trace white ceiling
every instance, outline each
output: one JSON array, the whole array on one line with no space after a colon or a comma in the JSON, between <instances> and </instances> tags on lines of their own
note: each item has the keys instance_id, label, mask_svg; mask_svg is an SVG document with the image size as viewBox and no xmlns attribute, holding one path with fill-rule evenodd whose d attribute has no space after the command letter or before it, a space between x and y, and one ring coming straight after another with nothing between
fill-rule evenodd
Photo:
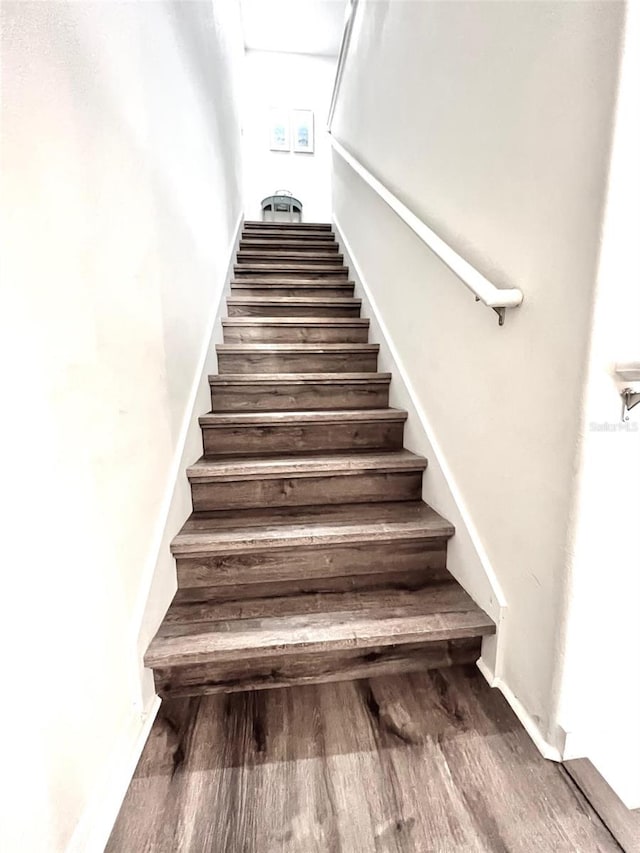
<instances>
[{"instance_id":1,"label":"white ceiling","mask_svg":"<svg viewBox=\"0 0 640 853\"><path fill-rule=\"evenodd\" d=\"M343 31L346 0L241 0L245 45L247 49L317 54L331 56L338 55Z\"/></svg>"}]
</instances>

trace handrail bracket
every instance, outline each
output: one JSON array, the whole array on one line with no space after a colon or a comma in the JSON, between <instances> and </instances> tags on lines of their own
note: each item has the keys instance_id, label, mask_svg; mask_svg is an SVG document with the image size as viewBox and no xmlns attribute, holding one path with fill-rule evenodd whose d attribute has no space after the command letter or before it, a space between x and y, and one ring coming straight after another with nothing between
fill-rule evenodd
<instances>
[{"instance_id":1,"label":"handrail bracket","mask_svg":"<svg viewBox=\"0 0 640 853\"><path fill-rule=\"evenodd\" d=\"M628 420L628 414L640 401L640 392L633 391L631 388L624 388L621 392L623 403L623 407L622 420L624 421Z\"/></svg>"},{"instance_id":2,"label":"handrail bracket","mask_svg":"<svg viewBox=\"0 0 640 853\"><path fill-rule=\"evenodd\" d=\"M499 320L499 326L503 326L506 314L506 309L504 306L500 307L495 307L491 306L494 311L498 316ZM475 301L480 302L481 300L479 296L475 296Z\"/></svg>"}]
</instances>

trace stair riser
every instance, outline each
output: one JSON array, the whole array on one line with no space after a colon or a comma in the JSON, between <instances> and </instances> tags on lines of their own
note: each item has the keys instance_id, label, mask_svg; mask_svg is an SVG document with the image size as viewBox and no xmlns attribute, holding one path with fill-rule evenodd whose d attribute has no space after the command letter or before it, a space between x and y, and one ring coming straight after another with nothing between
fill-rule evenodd
<instances>
[{"instance_id":1,"label":"stair riser","mask_svg":"<svg viewBox=\"0 0 640 853\"><path fill-rule=\"evenodd\" d=\"M302 236L306 237L314 235L335 238L333 233L331 227L324 228L316 224L310 223L278 222L266 222L264 223L246 223L243 229L242 236L266 235L269 236L280 234Z\"/></svg>"},{"instance_id":2,"label":"stair riser","mask_svg":"<svg viewBox=\"0 0 640 853\"><path fill-rule=\"evenodd\" d=\"M301 239L289 238L283 238L275 239L267 237L264 238L253 237L242 239L239 244L239 251L247 250L251 251L260 250L287 250L300 251L307 250L314 251L331 252L337 254L339 250L338 243L331 239L317 239L305 238Z\"/></svg>"},{"instance_id":3,"label":"stair riser","mask_svg":"<svg viewBox=\"0 0 640 853\"><path fill-rule=\"evenodd\" d=\"M327 264L333 266L342 265L343 255L332 252L302 251L272 249L274 250L245 250L238 253L237 258L238 264L271 263L278 265L285 263L298 266L307 264L314 265Z\"/></svg>"},{"instance_id":4,"label":"stair riser","mask_svg":"<svg viewBox=\"0 0 640 853\"><path fill-rule=\"evenodd\" d=\"M174 602L184 604L198 604L215 602L217 604L230 603L235 604L245 600L245 596L249 598L294 597L292 596L325 593L345 593L378 591L383 592L403 590L416 591L451 578L447 571L429 570L430 576L421 571L391 572L387 571L379 574L351 575L305 579L297 578L288 581L264 583L254 583L231 587L186 587L177 591Z\"/></svg>"},{"instance_id":5,"label":"stair riser","mask_svg":"<svg viewBox=\"0 0 640 853\"><path fill-rule=\"evenodd\" d=\"M282 316L291 317L359 317L361 308L360 303L341 305L319 304L313 305L261 304L260 303L249 305L228 302L227 308L229 317L266 317L278 317ZM306 296L309 294L305 293L296 295ZM327 293L321 296L329 296Z\"/></svg>"},{"instance_id":6,"label":"stair riser","mask_svg":"<svg viewBox=\"0 0 640 853\"><path fill-rule=\"evenodd\" d=\"M234 509L287 506L306 506L330 504L417 500L421 499L422 485L422 470L383 473L362 473L347 475L327 475L291 478L281 477L191 483L193 508L195 512Z\"/></svg>"},{"instance_id":7,"label":"stair riser","mask_svg":"<svg viewBox=\"0 0 640 853\"><path fill-rule=\"evenodd\" d=\"M342 285L338 284L327 286L320 283L316 286L303 286L292 284L284 286L268 283L264 285L245 285L241 287L231 284L231 297L276 297L280 298L291 297L327 299L325 298L352 298L354 293L354 285ZM314 316L323 316L317 314Z\"/></svg>"},{"instance_id":8,"label":"stair riser","mask_svg":"<svg viewBox=\"0 0 640 853\"><path fill-rule=\"evenodd\" d=\"M316 244L333 246L337 244L335 236L332 232L312 231L304 232L279 229L275 229L268 231L260 231L254 230L242 232L241 241L253 241L268 242L274 245L278 245L283 241L296 241L302 243L304 246Z\"/></svg>"},{"instance_id":9,"label":"stair riser","mask_svg":"<svg viewBox=\"0 0 640 853\"><path fill-rule=\"evenodd\" d=\"M218 427L202 429L205 456L234 455L256 455L280 453L344 450L393 450L402 448L404 421L392 422L312 424L285 426Z\"/></svg>"},{"instance_id":10,"label":"stair riser","mask_svg":"<svg viewBox=\"0 0 640 853\"><path fill-rule=\"evenodd\" d=\"M223 328L224 343L368 343L369 326L351 326L343 325L334 327L316 326L225 326Z\"/></svg>"},{"instance_id":11,"label":"stair riser","mask_svg":"<svg viewBox=\"0 0 640 853\"><path fill-rule=\"evenodd\" d=\"M163 698L239 691L334 681L364 679L472 663L479 659L481 643L480 637L469 640L455 640L418 644L414 643L335 651L328 653L297 653L229 663L192 664L178 667L154 669L156 691Z\"/></svg>"},{"instance_id":12,"label":"stair riser","mask_svg":"<svg viewBox=\"0 0 640 853\"><path fill-rule=\"evenodd\" d=\"M345 409L371 409L387 407L389 402L389 384L384 382L367 385L362 383L341 385L337 382L300 385L263 385L213 386L211 390L212 412L287 411Z\"/></svg>"},{"instance_id":13,"label":"stair riser","mask_svg":"<svg viewBox=\"0 0 640 853\"><path fill-rule=\"evenodd\" d=\"M329 591L325 584L329 578L335 579L342 591L350 589L359 582L360 589L395 581L400 573L404 583L411 582L415 588L447 579L446 562L447 541L428 539L406 540L397 539L386 542L378 540L355 544L294 546L205 555L176 557L179 591L183 594L190 589L190 600L233 599L245 599L280 596L300 592L301 587L309 592ZM260 594L253 594L259 586Z\"/></svg>"},{"instance_id":14,"label":"stair riser","mask_svg":"<svg viewBox=\"0 0 640 853\"><path fill-rule=\"evenodd\" d=\"M275 222L262 220L246 220L242 226L246 229L264 229L285 227L298 229L302 230L307 229L314 229L321 230L326 233L331 232L332 228L331 223L322 222L290 221Z\"/></svg>"},{"instance_id":15,"label":"stair riser","mask_svg":"<svg viewBox=\"0 0 640 853\"><path fill-rule=\"evenodd\" d=\"M282 264L274 265L263 264L265 265L253 265L235 266L234 271L236 279L259 277L265 279L277 281L294 281L299 278L317 280L347 280L349 275L346 267L338 268L328 265L324 268L315 264L302 265L298 264L286 266Z\"/></svg>"},{"instance_id":16,"label":"stair riser","mask_svg":"<svg viewBox=\"0 0 640 853\"><path fill-rule=\"evenodd\" d=\"M263 373L306 373L377 372L377 353L301 353L283 353L268 352L264 353L218 353L218 369L220 374L236 373L240 374Z\"/></svg>"}]
</instances>

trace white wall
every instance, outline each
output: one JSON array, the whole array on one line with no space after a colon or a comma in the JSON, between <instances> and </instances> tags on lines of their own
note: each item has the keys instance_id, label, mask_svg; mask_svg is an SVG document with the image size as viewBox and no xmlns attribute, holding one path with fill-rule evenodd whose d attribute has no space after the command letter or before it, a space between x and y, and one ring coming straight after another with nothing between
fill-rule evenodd
<instances>
[{"instance_id":1,"label":"white wall","mask_svg":"<svg viewBox=\"0 0 640 853\"><path fill-rule=\"evenodd\" d=\"M244 204L247 219L262 219L260 203L263 198L274 193L276 189L287 189L303 202L303 220L311 222L328 222L331 218L331 159L326 123L334 80L336 57L249 50L245 53L243 123L244 187ZM272 106L290 109L310 109L314 111L315 149L314 154L274 151L269 149L269 111Z\"/></svg>"},{"instance_id":2,"label":"white wall","mask_svg":"<svg viewBox=\"0 0 640 853\"><path fill-rule=\"evenodd\" d=\"M554 671L562 644L562 600L566 575L569 519L609 149L623 11L618 3L421 3L360 0L332 133L442 237L497 285L521 287L526 297L522 307L509 312L501 329L493 312L475 303L467 290L413 235L338 156L334 155L334 211L388 330L389 337L413 385L417 407L423 409L448 469L449 486L460 500L507 600L496 673L541 740L561 748L563 733L556 728ZM439 508L441 485L430 470L425 479L425 498Z\"/></svg>"},{"instance_id":3,"label":"white wall","mask_svg":"<svg viewBox=\"0 0 640 853\"><path fill-rule=\"evenodd\" d=\"M567 598L567 627L566 652L562 673L559 718L567 734L568 757L588 757L629 808L640 808L640 559L637 543L638 521L640 517L640 406L631 412L627 424L621 421L621 402L614 374L615 363L640 360L640 261L637 245L637 224L640 220L640 118L637 111L640 100L640 7L633 3L628 8L624 57L622 65L614 143L599 270L586 398L581 425L583 440L575 512L575 538L572 544L572 569Z\"/></svg>"},{"instance_id":4,"label":"white wall","mask_svg":"<svg viewBox=\"0 0 640 853\"><path fill-rule=\"evenodd\" d=\"M3 310L0 318L4 400L12 403L2 423L4 522L3 646L5 743L12 778L2 800L9 813L0 821L3 851L99 850L129 779L154 697L141 686L138 633L189 419L241 209L240 138L234 83L242 56L238 11L234 2L2 3Z\"/></svg>"}]
</instances>

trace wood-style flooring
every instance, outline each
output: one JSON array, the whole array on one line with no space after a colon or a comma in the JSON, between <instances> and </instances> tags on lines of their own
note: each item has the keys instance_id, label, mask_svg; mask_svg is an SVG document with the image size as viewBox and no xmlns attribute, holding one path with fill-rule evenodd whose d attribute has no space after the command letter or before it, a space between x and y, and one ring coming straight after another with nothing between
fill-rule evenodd
<instances>
[{"instance_id":1,"label":"wood-style flooring","mask_svg":"<svg viewBox=\"0 0 640 853\"><path fill-rule=\"evenodd\" d=\"M473 665L360 681L306 685L289 688L166 700L161 707L107 847L108 853L415 853L590 853L621 850L562 766L543 760L497 689L491 690Z\"/></svg>"}]
</instances>

